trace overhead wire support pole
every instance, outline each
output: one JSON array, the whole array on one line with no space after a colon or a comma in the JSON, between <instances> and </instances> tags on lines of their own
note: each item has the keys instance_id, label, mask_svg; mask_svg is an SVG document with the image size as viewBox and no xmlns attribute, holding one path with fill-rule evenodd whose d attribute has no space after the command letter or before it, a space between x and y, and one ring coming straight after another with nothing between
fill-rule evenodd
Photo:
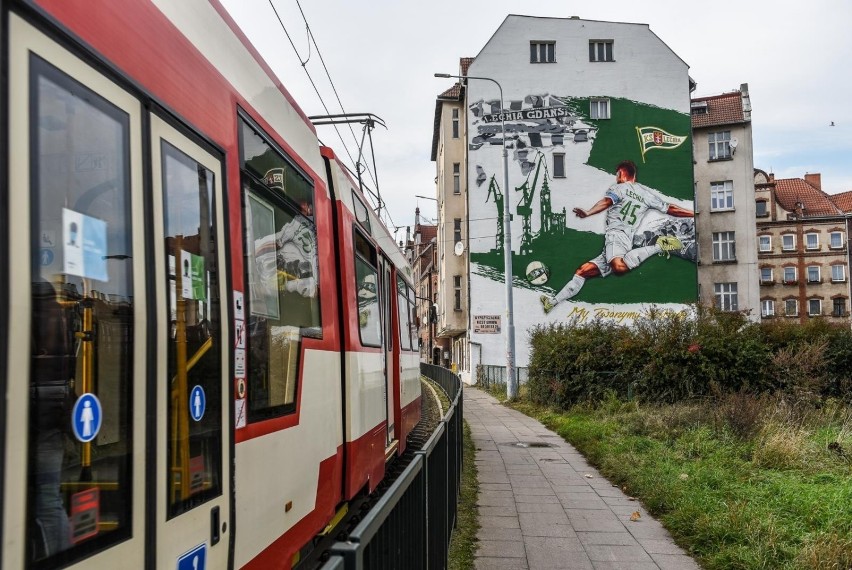
<instances>
[{"instance_id":1,"label":"overhead wire support pole","mask_svg":"<svg viewBox=\"0 0 852 570\"><path fill-rule=\"evenodd\" d=\"M439 73L435 73L434 77L445 78L454 78L462 80L472 79L490 81L498 87L500 95L500 116L503 152L504 196L503 208L504 226L504 271L507 325L506 346L507 397L510 401L517 397L518 389L518 383L515 368L515 336L513 312L513 282L511 228L510 223L511 219L510 198L508 172L508 153L506 144L505 113L505 103L501 84L493 78L478 76L463 76Z\"/></svg>"},{"instance_id":2,"label":"overhead wire support pole","mask_svg":"<svg viewBox=\"0 0 852 570\"><path fill-rule=\"evenodd\" d=\"M361 141L358 148L358 158L355 164L360 190L364 192L364 186L362 176L361 160L364 154L363 150L365 134L369 139L373 166L374 182L376 186L375 195L378 203L375 215L380 216L384 203L380 193L374 148L371 133L376 124L388 129L382 118L370 113L344 113L340 114L318 115L307 117L316 126L341 124L346 123L358 123L364 125Z\"/></svg>"}]
</instances>

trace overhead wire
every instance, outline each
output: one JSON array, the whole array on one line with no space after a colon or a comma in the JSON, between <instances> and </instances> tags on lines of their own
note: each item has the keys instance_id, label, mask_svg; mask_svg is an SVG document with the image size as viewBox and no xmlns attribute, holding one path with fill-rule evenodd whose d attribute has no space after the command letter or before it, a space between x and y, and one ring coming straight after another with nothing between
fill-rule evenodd
<instances>
[{"instance_id":1,"label":"overhead wire","mask_svg":"<svg viewBox=\"0 0 852 570\"><path fill-rule=\"evenodd\" d=\"M306 65L310 59L310 54L306 60L302 58L279 13L272 0L268 1L276 17L310 82L325 112L330 115L331 113ZM310 28L309 24L298 0L296 2L306 26L307 35L310 39L309 46L313 44L342 112L346 113L342 102ZM359 164L362 164L374 185L378 188L378 183L369 165L365 162L355 161L337 125L332 125L350 161L356 169L360 171ZM379 211L384 210L384 214L388 219L388 225L394 227L396 232L402 226L396 226L388 210L384 207L384 202L379 195L378 191L374 192L368 188L371 196L375 198ZM350 123L349 128L357 147L361 147Z\"/></svg>"}]
</instances>

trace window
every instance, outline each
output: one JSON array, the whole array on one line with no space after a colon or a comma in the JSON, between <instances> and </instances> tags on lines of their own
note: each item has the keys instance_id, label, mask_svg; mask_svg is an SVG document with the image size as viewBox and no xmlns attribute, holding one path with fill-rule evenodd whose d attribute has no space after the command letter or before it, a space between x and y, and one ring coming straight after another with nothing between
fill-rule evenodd
<instances>
[{"instance_id":1,"label":"window","mask_svg":"<svg viewBox=\"0 0 852 570\"><path fill-rule=\"evenodd\" d=\"M359 334L362 345L377 347L382 345L382 323L379 290L379 279L377 265L377 253L375 248L361 232L356 230L354 234L355 264L355 280L356 302L358 314Z\"/></svg>"},{"instance_id":2,"label":"window","mask_svg":"<svg viewBox=\"0 0 852 570\"><path fill-rule=\"evenodd\" d=\"M841 317L846 316L846 303L844 298L834 298L833 301L833 306L832 315L836 317Z\"/></svg>"},{"instance_id":3,"label":"window","mask_svg":"<svg viewBox=\"0 0 852 570\"><path fill-rule=\"evenodd\" d=\"M713 261L732 261L736 259L735 246L735 232L731 231L727 232L715 232L712 234L713 244Z\"/></svg>"},{"instance_id":4,"label":"window","mask_svg":"<svg viewBox=\"0 0 852 570\"><path fill-rule=\"evenodd\" d=\"M761 300L761 317L769 317L774 316L775 312L775 305L774 300Z\"/></svg>"},{"instance_id":5,"label":"window","mask_svg":"<svg viewBox=\"0 0 852 570\"><path fill-rule=\"evenodd\" d=\"M761 283L773 283L773 272L772 268L760 268L760 279Z\"/></svg>"},{"instance_id":6,"label":"window","mask_svg":"<svg viewBox=\"0 0 852 570\"><path fill-rule=\"evenodd\" d=\"M819 249L819 234L815 233L806 233L805 236L806 249L811 250Z\"/></svg>"},{"instance_id":7,"label":"window","mask_svg":"<svg viewBox=\"0 0 852 570\"><path fill-rule=\"evenodd\" d=\"M169 517L175 517L221 494L221 416L221 381L222 377L220 305L218 279L214 201L215 183L214 173L164 140L161 144L164 218L164 252L169 269L166 325L169 329L167 378L179 378L178 362L197 359L197 365L185 369L185 389L181 397L179 387L172 387L168 408L168 449L167 460ZM195 398L200 406L203 398L206 410L197 421L189 421L188 410L178 404L188 402L191 410ZM189 477L188 490L182 487L182 477Z\"/></svg>"},{"instance_id":8,"label":"window","mask_svg":"<svg viewBox=\"0 0 852 570\"><path fill-rule=\"evenodd\" d=\"M728 210L732 210L734 207L733 184L732 180L722 182L711 182L711 211Z\"/></svg>"},{"instance_id":9,"label":"window","mask_svg":"<svg viewBox=\"0 0 852 570\"><path fill-rule=\"evenodd\" d=\"M757 200L756 203L756 217L768 217L767 202L763 200Z\"/></svg>"},{"instance_id":10,"label":"window","mask_svg":"<svg viewBox=\"0 0 852 570\"><path fill-rule=\"evenodd\" d=\"M613 40L589 40L589 62L610 62L614 61L613 56Z\"/></svg>"},{"instance_id":11,"label":"window","mask_svg":"<svg viewBox=\"0 0 852 570\"><path fill-rule=\"evenodd\" d=\"M830 232L830 242L829 247L832 249L841 249L843 246L843 232Z\"/></svg>"},{"instance_id":12,"label":"window","mask_svg":"<svg viewBox=\"0 0 852 570\"><path fill-rule=\"evenodd\" d=\"M462 279L460 275L455 275L453 279L454 285L454 310L458 311L462 311Z\"/></svg>"},{"instance_id":13,"label":"window","mask_svg":"<svg viewBox=\"0 0 852 570\"><path fill-rule=\"evenodd\" d=\"M565 153L553 153L553 174L554 178L565 178Z\"/></svg>"},{"instance_id":14,"label":"window","mask_svg":"<svg viewBox=\"0 0 852 570\"><path fill-rule=\"evenodd\" d=\"M145 441L133 441L134 426L145 419L134 417L131 399L134 383L146 380L134 377L134 339L147 334L135 328L134 270L144 260L133 260L132 237L142 213L131 210L131 161L133 140L138 147L138 117L106 97L138 109L140 103L93 71L78 69L105 89L102 97L37 57L29 57L31 103L29 129L32 203L30 242L34 248L46 241L56 244L54 263L36 263L16 269L31 273L31 335L29 424L16 426L18 445L28 441L28 486L15 492L26 493L28 505L26 520L27 560L41 568L64 566L131 535L132 457L144 451ZM101 494L99 511L83 510L75 524L68 524L75 503L93 501L96 492ZM81 404L96 411L73 413L82 439L70 436L72 407ZM92 406L94 399L86 393L97 397L102 407Z\"/></svg>"},{"instance_id":15,"label":"window","mask_svg":"<svg viewBox=\"0 0 852 570\"><path fill-rule=\"evenodd\" d=\"M462 241L461 228L461 218L454 218L454 243L458 243Z\"/></svg>"},{"instance_id":16,"label":"window","mask_svg":"<svg viewBox=\"0 0 852 570\"><path fill-rule=\"evenodd\" d=\"M398 314L400 345L401 350L413 350L412 338L416 336L416 328L412 324L412 315L416 315L413 302L413 292L404 280L398 274L397 279L397 292Z\"/></svg>"},{"instance_id":17,"label":"window","mask_svg":"<svg viewBox=\"0 0 852 570\"><path fill-rule=\"evenodd\" d=\"M782 251L790 251L795 250L796 244L795 234L786 234L781 236L782 238Z\"/></svg>"},{"instance_id":18,"label":"window","mask_svg":"<svg viewBox=\"0 0 852 570\"><path fill-rule=\"evenodd\" d=\"M460 163L453 163L453 194L458 195L460 194Z\"/></svg>"},{"instance_id":19,"label":"window","mask_svg":"<svg viewBox=\"0 0 852 570\"><path fill-rule=\"evenodd\" d=\"M366 206L356 193L354 189L352 189L353 208L356 220L364 229L368 235L371 235L371 226L369 216L369 212Z\"/></svg>"},{"instance_id":20,"label":"window","mask_svg":"<svg viewBox=\"0 0 852 570\"><path fill-rule=\"evenodd\" d=\"M821 307L822 301L819 299L808 299L808 316L820 316L822 313L822 305Z\"/></svg>"},{"instance_id":21,"label":"window","mask_svg":"<svg viewBox=\"0 0 852 570\"><path fill-rule=\"evenodd\" d=\"M244 263L248 302L247 313L246 368L248 408L247 421L255 422L295 412L300 348L302 337L322 338L316 228L313 218L313 185L310 179L292 164L283 152L271 143L261 131L243 120L241 143L241 170L244 196L244 225L246 250Z\"/></svg>"},{"instance_id":22,"label":"window","mask_svg":"<svg viewBox=\"0 0 852 570\"><path fill-rule=\"evenodd\" d=\"M737 283L715 283L714 288L716 308L725 311L738 311L737 298Z\"/></svg>"},{"instance_id":23,"label":"window","mask_svg":"<svg viewBox=\"0 0 852 570\"><path fill-rule=\"evenodd\" d=\"M769 252L772 250L771 241L771 236L758 236L759 244L759 252Z\"/></svg>"},{"instance_id":24,"label":"window","mask_svg":"<svg viewBox=\"0 0 852 570\"><path fill-rule=\"evenodd\" d=\"M530 42L530 63L555 63L555 42Z\"/></svg>"},{"instance_id":25,"label":"window","mask_svg":"<svg viewBox=\"0 0 852 570\"><path fill-rule=\"evenodd\" d=\"M783 281L786 283L795 283L797 280L797 274L796 267L788 267L783 267Z\"/></svg>"},{"instance_id":26,"label":"window","mask_svg":"<svg viewBox=\"0 0 852 570\"><path fill-rule=\"evenodd\" d=\"M609 99L592 99L590 102L590 119L610 119L609 104Z\"/></svg>"},{"instance_id":27,"label":"window","mask_svg":"<svg viewBox=\"0 0 852 570\"><path fill-rule=\"evenodd\" d=\"M452 109L452 138L457 139L459 138L459 109L455 108L457 109Z\"/></svg>"},{"instance_id":28,"label":"window","mask_svg":"<svg viewBox=\"0 0 852 570\"><path fill-rule=\"evenodd\" d=\"M718 160L731 158L730 137L730 131L708 133L709 153L709 160Z\"/></svg>"},{"instance_id":29,"label":"window","mask_svg":"<svg viewBox=\"0 0 852 570\"><path fill-rule=\"evenodd\" d=\"M785 316L798 316L798 301L795 299L786 299L785 302Z\"/></svg>"},{"instance_id":30,"label":"window","mask_svg":"<svg viewBox=\"0 0 852 570\"><path fill-rule=\"evenodd\" d=\"M831 266L832 280L834 282L841 282L845 281L845 265L840 264L836 264Z\"/></svg>"},{"instance_id":31,"label":"window","mask_svg":"<svg viewBox=\"0 0 852 570\"><path fill-rule=\"evenodd\" d=\"M807 279L809 283L817 283L821 281L820 276L820 266L807 266Z\"/></svg>"}]
</instances>

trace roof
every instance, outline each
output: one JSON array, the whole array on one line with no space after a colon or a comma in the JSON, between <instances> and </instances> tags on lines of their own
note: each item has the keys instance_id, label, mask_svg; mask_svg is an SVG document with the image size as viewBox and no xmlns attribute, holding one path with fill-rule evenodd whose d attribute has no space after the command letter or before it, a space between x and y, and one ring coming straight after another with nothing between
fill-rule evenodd
<instances>
[{"instance_id":1,"label":"roof","mask_svg":"<svg viewBox=\"0 0 852 570\"><path fill-rule=\"evenodd\" d=\"M696 98L692 98L693 108L695 103L706 103L707 107L707 114L691 114L692 127L697 128L721 125L735 124L748 122L744 114L743 109L742 96L740 91L713 96Z\"/></svg>"},{"instance_id":2,"label":"roof","mask_svg":"<svg viewBox=\"0 0 852 570\"><path fill-rule=\"evenodd\" d=\"M421 237L421 243L424 244L429 243L432 239L437 237L437 225L431 225L419 224L415 229L415 234L419 230Z\"/></svg>"},{"instance_id":3,"label":"roof","mask_svg":"<svg viewBox=\"0 0 852 570\"><path fill-rule=\"evenodd\" d=\"M463 86L460 82L456 82L453 86L438 95L436 102L431 150L431 161L437 160L437 152L440 129L441 116L443 103L445 101L461 101L463 98ZM462 57L459 61L459 76L466 76L469 68L475 58L471 57Z\"/></svg>"},{"instance_id":4,"label":"roof","mask_svg":"<svg viewBox=\"0 0 852 570\"><path fill-rule=\"evenodd\" d=\"M836 194L830 196L835 205L841 210L846 213L852 213L852 191L849 191L840 193Z\"/></svg>"},{"instance_id":5,"label":"roof","mask_svg":"<svg viewBox=\"0 0 852 570\"><path fill-rule=\"evenodd\" d=\"M831 197L801 178L793 178L791 179L776 179L776 198L780 206L789 212L795 212L797 204L801 202L804 216L827 216L843 214L842 210L833 202Z\"/></svg>"}]
</instances>

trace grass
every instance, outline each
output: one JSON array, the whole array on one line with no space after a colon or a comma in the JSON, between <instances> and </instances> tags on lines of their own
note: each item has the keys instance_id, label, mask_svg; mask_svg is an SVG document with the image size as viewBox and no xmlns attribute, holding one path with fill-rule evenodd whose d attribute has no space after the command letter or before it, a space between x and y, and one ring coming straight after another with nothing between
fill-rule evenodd
<instances>
[{"instance_id":1,"label":"grass","mask_svg":"<svg viewBox=\"0 0 852 570\"><path fill-rule=\"evenodd\" d=\"M475 459L476 451L468 424L463 422L463 458L461 482L459 501L457 507L457 519L456 526L452 533L449 547L448 560L448 570L467 570L473 568L477 541L476 537L479 529L477 501L479 489ZM428 383L434 388L445 414L449 408L450 401L440 385L422 375L421 380Z\"/></svg>"},{"instance_id":2,"label":"grass","mask_svg":"<svg viewBox=\"0 0 852 570\"><path fill-rule=\"evenodd\" d=\"M522 399L512 404L515 408L536 418L575 446L612 481L637 498L669 529L676 541L708 569L789 569L846 570L852 568L852 408L831 401L818 407L790 405L779 399L761 398L754 402L740 394L702 402L660 406L646 406L613 398L594 406L578 406L566 412L537 407Z\"/></svg>"},{"instance_id":3,"label":"grass","mask_svg":"<svg viewBox=\"0 0 852 570\"><path fill-rule=\"evenodd\" d=\"M479 529L477 502L478 490L477 471L475 461L476 452L468 424L464 422L464 453L462 477L456 527L452 533L449 551L449 570L466 570L474 567L474 557L477 543L476 536Z\"/></svg>"}]
</instances>

